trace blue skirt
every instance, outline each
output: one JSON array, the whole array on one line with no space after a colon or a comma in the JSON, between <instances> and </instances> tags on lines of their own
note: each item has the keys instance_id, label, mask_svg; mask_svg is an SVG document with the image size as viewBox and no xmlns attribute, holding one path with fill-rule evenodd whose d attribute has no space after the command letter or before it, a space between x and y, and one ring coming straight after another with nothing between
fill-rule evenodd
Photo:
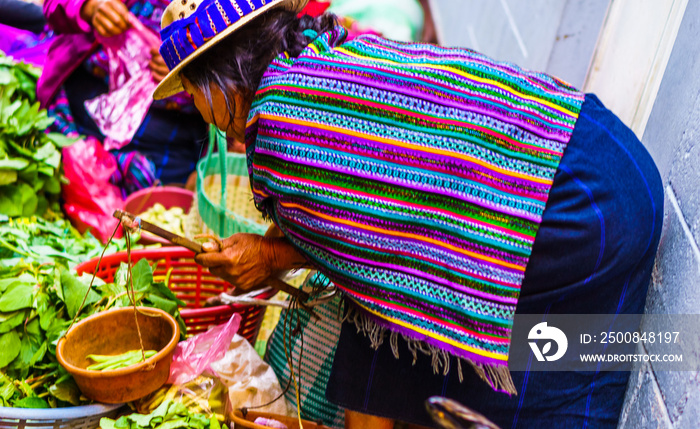
<instances>
[{"instance_id":1,"label":"blue skirt","mask_svg":"<svg viewBox=\"0 0 700 429\"><path fill-rule=\"evenodd\" d=\"M642 314L662 226L664 200L662 182L653 160L635 135L593 95L587 95L570 141L559 166L523 282L516 312L527 314ZM430 357L419 355L417 363L412 365L413 356L399 336L399 359L395 358L387 343L373 350L368 339L347 322L342 329L326 393L328 401L352 410L429 426L433 425L423 405L429 396L441 396L453 399L483 414L504 429L539 427L563 428L574 427L616 428L630 372L511 372L518 394L510 397L506 394L495 392L468 367L463 365L464 381L460 383L457 370L451 370L447 376L433 374ZM450 368L457 368L453 357Z\"/></svg>"}]
</instances>

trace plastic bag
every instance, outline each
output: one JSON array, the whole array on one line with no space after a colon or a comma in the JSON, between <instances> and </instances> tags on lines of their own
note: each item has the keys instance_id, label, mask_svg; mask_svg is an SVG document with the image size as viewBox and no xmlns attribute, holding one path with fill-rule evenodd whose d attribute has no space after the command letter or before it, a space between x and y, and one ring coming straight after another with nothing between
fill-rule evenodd
<instances>
[{"instance_id":1,"label":"plastic bag","mask_svg":"<svg viewBox=\"0 0 700 429\"><path fill-rule=\"evenodd\" d=\"M295 410L282 394L283 390L272 368L262 360L253 347L243 336L235 335L224 357L211 364L211 369L215 375L228 389L229 404L233 410L245 407L250 408L266 404L274 400L271 404L261 408L255 408L255 411L272 413L290 416L295 415Z\"/></svg>"},{"instance_id":2,"label":"plastic bag","mask_svg":"<svg viewBox=\"0 0 700 429\"><path fill-rule=\"evenodd\" d=\"M130 14L129 19L132 27L121 35L107 38L98 37L106 51L109 59L109 92L84 102L86 109L105 137L104 145L107 150L119 149L130 142L143 121L153 100L152 95L157 84L153 79L148 65L151 58L150 49L160 45L159 37Z\"/></svg>"},{"instance_id":3,"label":"plastic bag","mask_svg":"<svg viewBox=\"0 0 700 429\"><path fill-rule=\"evenodd\" d=\"M220 381L214 378L205 376L198 376L192 380L180 385L172 385L166 384L156 391L146 396L135 401L131 404L136 411L141 414L148 414L152 412L164 402L169 401L179 402L186 406L189 411L195 413L214 414L223 421L227 405L227 389Z\"/></svg>"},{"instance_id":4,"label":"plastic bag","mask_svg":"<svg viewBox=\"0 0 700 429\"><path fill-rule=\"evenodd\" d=\"M93 138L88 138L63 149L63 161L64 175L69 183L62 186L62 196L65 202L64 207L66 214L81 233L90 227L93 235L104 243L109 239L118 221L112 215L115 209L123 208L123 202L119 188L109 183L110 177L117 168L116 161L112 155L104 149L99 141Z\"/></svg>"},{"instance_id":5,"label":"plastic bag","mask_svg":"<svg viewBox=\"0 0 700 429\"><path fill-rule=\"evenodd\" d=\"M168 384L184 384L202 374L211 364L225 355L234 336L238 330L242 319L240 314L234 313L227 323L213 328L206 332L196 335L177 345L173 355L173 360L171 364Z\"/></svg>"}]
</instances>

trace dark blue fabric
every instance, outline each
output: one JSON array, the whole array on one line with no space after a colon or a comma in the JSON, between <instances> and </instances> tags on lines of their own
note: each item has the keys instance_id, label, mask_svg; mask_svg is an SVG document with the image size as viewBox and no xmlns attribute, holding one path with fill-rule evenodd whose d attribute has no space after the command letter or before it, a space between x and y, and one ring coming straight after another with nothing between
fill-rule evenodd
<instances>
[{"instance_id":1,"label":"dark blue fabric","mask_svg":"<svg viewBox=\"0 0 700 429\"><path fill-rule=\"evenodd\" d=\"M43 14L42 7L34 3L21 0L0 0L0 24L2 24L39 34L43 31L46 25L46 20Z\"/></svg>"},{"instance_id":2,"label":"dark blue fabric","mask_svg":"<svg viewBox=\"0 0 700 429\"><path fill-rule=\"evenodd\" d=\"M557 172L523 282L517 312L525 314L642 314L662 225L663 189L659 174L651 157L633 133L593 95L587 95L573 134ZM403 338L399 340L399 360L395 359L388 344L372 351L368 339L357 332L354 326L346 323L343 327L327 391L327 398L332 402L353 410L431 426L431 422L424 408L423 401L434 394L451 398L485 415L502 428L616 428L630 372L511 372L519 395L510 397L506 394L494 392L467 366L463 364L464 382L459 382L454 358L448 376L433 375L430 358L420 355L415 366Z\"/></svg>"},{"instance_id":3,"label":"dark blue fabric","mask_svg":"<svg viewBox=\"0 0 700 429\"><path fill-rule=\"evenodd\" d=\"M207 125L198 113L193 114L183 113L177 110L170 110L151 108L131 142L118 152L137 151L146 156L156 166L156 176L162 184L185 183L190 173L194 170L200 154L202 145L207 139ZM64 86L78 133L93 136L102 141L104 137L84 107L84 102L108 91L107 84L79 67L71 75Z\"/></svg>"}]
</instances>

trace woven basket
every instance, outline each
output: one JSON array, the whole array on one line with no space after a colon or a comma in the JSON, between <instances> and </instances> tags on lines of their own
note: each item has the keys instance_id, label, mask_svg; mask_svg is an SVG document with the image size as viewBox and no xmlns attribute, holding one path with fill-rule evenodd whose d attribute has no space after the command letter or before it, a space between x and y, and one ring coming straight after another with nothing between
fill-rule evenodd
<instances>
[{"instance_id":1,"label":"woven basket","mask_svg":"<svg viewBox=\"0 0 700 429\"><path fill-rule=\"evenodd\" d=\"M226 141L219 133L212 129L210 133L210 141L206 156L197 163L197 191L196 196L198 213L206 227L215 234L221 237L227 237L240 232L261 234L265 233L269 225L263 220L261 215L254 205L249 179L246 158L245 154L228 153ZM212 151L217 146L217 155ZM208 232L205 227L202 232Z\"/></svg>"}]
</instances>

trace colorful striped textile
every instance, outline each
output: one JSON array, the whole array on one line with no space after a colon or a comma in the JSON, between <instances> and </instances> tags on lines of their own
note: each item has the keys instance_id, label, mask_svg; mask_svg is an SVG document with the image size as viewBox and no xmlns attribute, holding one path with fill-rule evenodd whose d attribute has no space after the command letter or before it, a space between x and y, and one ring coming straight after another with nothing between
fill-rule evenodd
<instances>
[{"instance_id":1,"label":"colorful striped textile","mask_svg":"<svg viewBox=\"0 0 700 429\"><path fill-rule=\"evenodd\" d=\"M257 207L272 218L296 247L379 325L469 361L495 389L514 391L505 381L512 322L524 274L555 173L577 119L584 95L565 83L547 75L525 71L511 64L496 62L470 50L396 42L368 35L344 44L346 31L339 27L316 38L296 59L281 54L266 71L252 104L246 136L249 170Z\"/></svg>"}]
</instances>

